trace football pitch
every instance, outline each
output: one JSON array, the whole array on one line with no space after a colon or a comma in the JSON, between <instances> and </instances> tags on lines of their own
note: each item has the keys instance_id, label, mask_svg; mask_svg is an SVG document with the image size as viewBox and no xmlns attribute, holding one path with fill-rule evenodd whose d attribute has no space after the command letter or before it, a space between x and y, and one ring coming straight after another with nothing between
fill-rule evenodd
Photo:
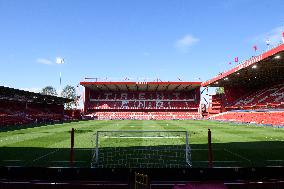
<instances>
[{"instance_id":1,"label":"football pitch","mask_svg":"<svg viewBox=\"0 0 284 189\"><path fill-rule=\"evenodd\" d=\"M278 128L239 124L215 122L202 120L166 120L162 121L150 120L110 120L100 121L93 120L89 121L83 121L60 124L55 124L29 128L24 127L12 127L8 130L0 130L0 166L28 166L51 167L70 167L70 132L71 128L75 128L74 162L73 166L78 167L90 167L93 161L92 157L95 151L96 144L94 134L100 131L188 131L189 137L191 163L192 167L208 167L208 129L212 130L213 167L233 167L284 166L284 128ZM103 167L122 167L127 166L116 160L123 158L120 154L115 154L115 150L123 148L129 153L136 153L136 157L140 156L150 162L152 161L149 157L143 156L143 151L140 153L134 150L147 146L149 151L165 146L175 146L184 144L184 137L180 138L174 135L151 137L117 137L110 135L102 139L102 149L99 148L99 155L105 150L105 154L100 164L104 164L103 160L108 156L112 156L114 164L110 165L107 162ZM160 165L155 167L168 167L166 158ZM131 167L138 167L139 161L137 165L133 164L127 164ZM169 155L174 154L170 150Z\"/></svg>"}]
</instances>

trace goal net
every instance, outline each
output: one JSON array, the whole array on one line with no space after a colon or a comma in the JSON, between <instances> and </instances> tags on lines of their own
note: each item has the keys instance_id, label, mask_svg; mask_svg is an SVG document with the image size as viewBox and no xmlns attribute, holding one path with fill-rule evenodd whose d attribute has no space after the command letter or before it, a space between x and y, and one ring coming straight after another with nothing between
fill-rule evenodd
<instances>
[{"instance_id":1,"label":"goal net","mask_svg":"<svg viewBox=\"0 0 284 189\"><path fill-rule=\"evenodd\" d=\"M133 130L127 131L120 130L118 131L97 131L94 135L93 142L94 144L91 166L98 168L182 168L191 166L191 152L189 142L188 131L137 131Z\"/></svg>"}]
</instances>

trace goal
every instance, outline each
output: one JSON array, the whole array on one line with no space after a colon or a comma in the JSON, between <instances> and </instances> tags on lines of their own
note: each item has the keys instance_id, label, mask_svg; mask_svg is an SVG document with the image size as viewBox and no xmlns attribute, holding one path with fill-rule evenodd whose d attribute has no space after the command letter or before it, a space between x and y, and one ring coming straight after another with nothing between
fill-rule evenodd
<instances>
[{"instance_id":1,"label":"goal","mask_svg":"<svg viewBox=\"0 0 284 189\"><path fill-rule=\"evenodd\" d=\"M191 151L189 143L188 131L155 131L151 130L147 131L139 130L119 130L115 131L98 131L94 134L93 141L93 150L91 166L98 168L178 168L191 167Z\"/></svg>"}]
</instances>

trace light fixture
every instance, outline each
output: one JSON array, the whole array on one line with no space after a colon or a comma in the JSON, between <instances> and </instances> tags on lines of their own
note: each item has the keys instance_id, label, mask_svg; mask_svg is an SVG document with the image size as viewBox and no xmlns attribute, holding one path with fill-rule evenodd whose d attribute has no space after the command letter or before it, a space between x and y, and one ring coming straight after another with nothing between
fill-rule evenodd
<instances>
[{"instance_id":1,"label":"light fixture","mask_svg":"<svg viewBox=\"0 0 284 189\"><path fill-rule=\"evenodd\" d=\"M240 75L240 73L237 73L237 75Z\"/></svg>"},{"instance_id":2,"label":"light fixture","mask_svg":"<svg viewBox=\"0 0 284 189\"><path fill-rule=\"evenodd\" d=\"M255 65L253 65L252 68L255 69L258 67Z\"/></svg>"},{"instance_id":3,"label":"light fixture","mask_svg":"<svg viewBox=\"0 0 284 189\"><path fill-rule=\"evenodd\" d=\"M282 58L281 57L280 55L277 55L273 58L278 59Z\"/></svg>"}]
</instances>

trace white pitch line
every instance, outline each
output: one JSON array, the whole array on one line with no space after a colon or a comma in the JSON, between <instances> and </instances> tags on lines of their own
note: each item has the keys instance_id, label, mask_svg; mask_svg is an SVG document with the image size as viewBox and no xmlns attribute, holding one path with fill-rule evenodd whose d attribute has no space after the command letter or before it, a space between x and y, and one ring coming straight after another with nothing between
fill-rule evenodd
<instances>
[{"instance_id":1,"label":"white pitch line","mask_svg":"<svg viewBox=\"0 0 284 189\"><path fill-rule=\"evenodd\" d=\"M59 152L59 148L51 152L37 158L33 160L33 162L38 161L38 160L43 158L47 156L57 152L58 150Z\"/></svg>"},{"instance_id":2,"label":"white pitch line","mask_svg":"<svg viewBox=\"0 0 284 189\"><path fill-rule=\"evenodd\" d=\"M225 148L224 149L225 151L231 154L243 159L250 162L252 161L250 160L249 159L244 157L245 156L242 156L239 154L233 152Z\"/></svg>"},{"instance_id":3,"label":"white pitch line","mask_svg":"<svg viewBox=\"0 0 284 189\"><path fill-rule=\"evenodd\" d=\"M123 136L119 137L102 137L105 138L131 138L129 139L134 138L147 138L152 139L150 138L159 139L165 139L163 138L167 139L171 139L172 138L172 139L179 138L183 138L185 137L126 137Z\"/></svg>"}]
</instances>

